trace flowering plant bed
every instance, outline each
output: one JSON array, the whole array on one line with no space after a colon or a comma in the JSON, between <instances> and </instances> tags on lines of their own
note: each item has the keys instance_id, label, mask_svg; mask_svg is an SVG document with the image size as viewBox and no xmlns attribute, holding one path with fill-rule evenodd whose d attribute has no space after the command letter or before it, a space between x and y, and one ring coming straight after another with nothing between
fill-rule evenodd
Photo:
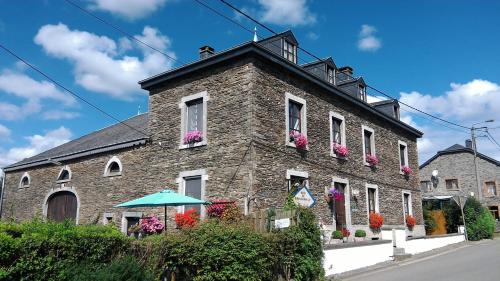
<instances>
[{"instance_id":1,"label":"flowering plant bed","mask_svg":"<svg viewBox=\"0 0 500 281\"><path fill-rule=\"evenodd\" d=\"M338 157L340 157L344 158L348 156L349 152L348 148L345 146L335 143L333 145L333 149L335 153Z\"/></svg>"},{"instance_id":2,"label":"flowering plant bed","mask_svg":"<svg viewBox=\"0 0 500 281\"><path fill-rule=\"evenodd\" d=\"M290 142L294 142L295 145L297 149L306 149L308 142L307 137L303 134L299 132L295 131L293 131L289 133Z\"/></svg>"},{"instance_id":3,"label":"flowering plant bed","mask_svg":"<svg viewBox=\"0 0 500 281\"><path fill-rule=\"evenodd\" d=\"M177 213L175 216L175 220L178 228L183 228L192 227L196 225L199 221L199 216L196 211L195 209L190 209L182 213Z\"/></svg>"},{"instance_id":4,"label":"flowering plant bed","mask_svg":"<svg viewBox=\"0 0 500 281\"><path fill-rule=\"evenodd\" d=\"M197 130L193 130L195 131L191 131L187 132L184 138L184 144L194 144L202 141L203 139L202 132L201 132Z\"/></svg>"},{"instance_id":5,"label":"flowering plant bed","mask_svg":"<svg viewBox=\"0 0 500 281\"><path fill-rule=\"evenodd\" d=\"M383 216L379 213L370 213L369 220L369 224L370 228L378 232L383 224L384 220Z\"/></svg>"},{"instance_id":6,"label":"flowering plant bed","mask_svg":"<svg viewBox=\"0 0 500 281\"><path fill-rule=\"evenodd\" d=\"M413 171L412 170L409 166L403 166L402 165L401 170L404 174L404 175L409 176L411 174L412 174Z\"/></svg>"},{"instance_id":7,"label":"flowering plant bed","mask_svg":"<svg viewBox=\"0 0 500 281\"><path fill-rule=\"evenodd\" d=\"M372 154L367 154L366 157L366 161L370 166L374 167L378 165L380 161L379 162L379 158L376 155Z\"/></svg>"},{"instance_id":8,"label":"flowering plant bed","mask_svg":"<svg viewBox=\"0 0 500 281\"><path fill-rule=\"evenodd\" d=\"M413 228L416 224L416 218L411 215L408 215L406 218L406 224L410 230L413 229Z\"/></svg>"},{"instance_id":9,"label":"flowering plant bed","mask_svg":"<svg viewBox=\"0 0 500 281\"><path fill-rule=\"evenodd\" d=\"M158 218L157 216L150 216L152 217L147 217L142 219L141 223L141 227L142 231L146 234L158 234L163 232L165 226L164 225Z\"/></svg>"}]
</instances>

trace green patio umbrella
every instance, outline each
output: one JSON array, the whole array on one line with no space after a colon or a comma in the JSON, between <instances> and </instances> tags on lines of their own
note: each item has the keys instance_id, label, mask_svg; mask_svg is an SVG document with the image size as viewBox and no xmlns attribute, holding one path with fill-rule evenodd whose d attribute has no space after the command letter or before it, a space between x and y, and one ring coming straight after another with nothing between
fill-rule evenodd
<instances>
[{"instance_id":1,"label":"green patio umbrella","mask_svg":"<svg viewBox=\"0 0 500 281\"><path fill-rule=\"evenodd\" d=\"M196 205L209 204L205 201L201 200L191 197L180 194L172 190L166 189L165 190L136 199L116 205L115 207L135 208L138 207L159 207L163 206L164 210L165 232L167 227L167 207L172 206L192 205Z\"/></svg>"}]
</instances>

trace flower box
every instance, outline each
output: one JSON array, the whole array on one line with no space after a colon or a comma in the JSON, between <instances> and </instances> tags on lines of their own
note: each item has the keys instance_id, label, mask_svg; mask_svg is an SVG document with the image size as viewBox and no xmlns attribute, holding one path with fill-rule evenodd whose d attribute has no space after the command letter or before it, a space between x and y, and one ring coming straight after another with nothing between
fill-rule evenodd
<instances>
[{"instance_id":1,"label":"flower box","mask_svg":"<svg viewBox=\"0 0 500 281\"><path fill-rule=\"evenodd\" d=\"M335 153L337 157L342 158L346 158L348 156L349 152L348 148L345 146L335 143L333 143L333 147L334 153Z\"/></svg>"},{"instance_id":2,"label":"flower box","mask_svg":"<svg viewBox=\"0 0 500 281\"><path fill-rule=\"evenodd\" d=\"M289 136L290 140L290 142L292 142L294 143L296 148L299 149L303 150L307 148L308 142L308 141L307 137L303 134L301 133L296 131L292 131Z\"/></svg>"},{"instance_id":3,"label":"flower box","mask_svg":"<svg viewBox=\"0 0 500 281\"><path fill-rule=\"evenodd\" d=\"M401 170L405 176L409 176L413 172L411 168L407 166L403 166L402 165Z\"/></svg>"},{"instance_id":4,"label":"flower box","mask_svg":"<svg viewBox=\"0 0 500 281\"><path fill-rule=\"evenodd\" d=\"M366 161L371 167L375 167L379 164L380 160L379 159L376 155L372 154L367 154L366 157Z\"/></svg>"},{"instance_id":5,"label":"flower box","mask_svg":"<svg viewBox=\"0 0 500 281\"><path fill-rule=\"evenodd\" d=\"M202 141L203 139L202 132L201 132L197 130L193 130L195 131L190 131L186 133L183 143L186 145L191 145Z\"/></svg>"}]
</instances>

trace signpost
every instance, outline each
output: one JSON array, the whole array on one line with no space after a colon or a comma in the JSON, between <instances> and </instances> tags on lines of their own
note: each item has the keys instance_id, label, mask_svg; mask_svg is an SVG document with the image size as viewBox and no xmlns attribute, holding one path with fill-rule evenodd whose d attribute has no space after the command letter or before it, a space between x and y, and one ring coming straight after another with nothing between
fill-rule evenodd
<instances>
[{"instance_id":1,"label":"signpost","mask_svg":"<svg viewBox=\"0 0 500 281\"><path fill-rule=\"evenodd\" d=\"M306 208L310 208L314 206L316 204L316 200L313 196L309 189L306 187L300 187L294 195L294 202L298 205Z\"/></svg>"}]
</instances>

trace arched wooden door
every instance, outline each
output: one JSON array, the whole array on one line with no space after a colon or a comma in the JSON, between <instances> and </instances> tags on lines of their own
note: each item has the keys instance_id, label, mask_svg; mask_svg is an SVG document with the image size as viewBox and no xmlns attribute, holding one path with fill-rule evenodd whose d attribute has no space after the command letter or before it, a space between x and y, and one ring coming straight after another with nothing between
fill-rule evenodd
<instances>
[{"instance_id":1,"label":"arched wooden door","mask_svg":"<svg viewBox=\"0 0 500 281\"><path fill-rule=\"evenodd\" d=\"M77 200L76 196L72 192L66 191L60 191L50 196L47 203L47 218L54 221L60 222L66 220L64 219L69 219L76 220L77 212Z\"/></svg>"}]
</instances>

